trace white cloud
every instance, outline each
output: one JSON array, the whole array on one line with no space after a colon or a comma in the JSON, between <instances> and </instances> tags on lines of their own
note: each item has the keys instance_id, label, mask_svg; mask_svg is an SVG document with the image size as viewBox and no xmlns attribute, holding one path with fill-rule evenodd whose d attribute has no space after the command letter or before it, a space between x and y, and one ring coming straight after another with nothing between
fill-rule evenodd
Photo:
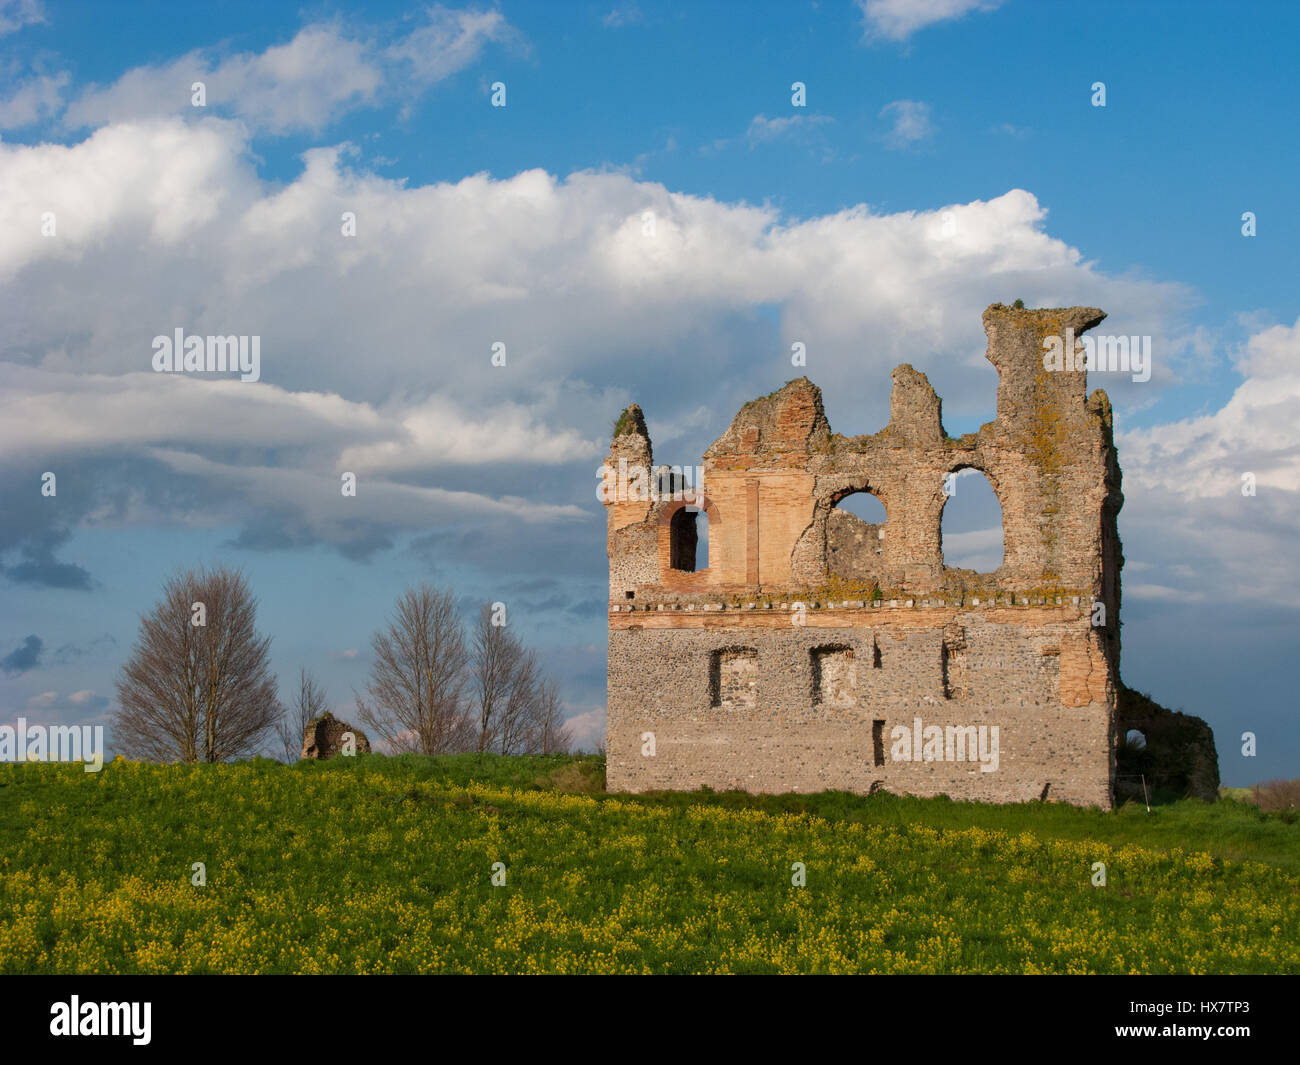
<instances>
[{"instance_id":1,"label":"white cloud","mask_svg":"<svg viewBox=\"0 0 1300 1065\"><path fill-rule=\"evenodd\" d=\"M565 722L572 737L572 746L576 750L594 751L605 742L606 716L606 708L602 706L570 716Z\"/></svg>"},{"instance_id":2,"label":"white cloud","mask_svg":"<svg viewBox=\"0 0 1300 1065\"><path fill-rule=\"evenodd\" d=\"M1158 584L1148 584L1132 583L1124 585L1122 590L1124 598L1132 600L1175 601L1187 601L1194 598L1199 600L1205 597L1201 594L1189 594L1188 589L1180 589Z\"/></svg>"},{"instance_id":3,"label":"white cloud","mask_svg":"<svg viewBox=\"0 0 1300 1065\"><path fill-rule=\"evenodd\" d=\"M815 114L801 114L772 118L760 113L752 118L742 139L752 151L758 145L784 140L807 144L814 142L813 135L818 127L835 121L830 116ZM701 154L710 155L726 150L742 141L740 137L719 138L700 148ZM828 149L824 153L824 161L833 157L834 152Z\"/></svg>"},{"instance_id":4,"label":"white cloud","mask_svg":"<svg viewBox=\"0 0 1300 1065\"><path fill-rule=\"evenodd\" d=\"M601 22L604 27L614 29L645 22L643 14L636 3L625 3L611 10L602 17Z\"/></svg>"},{"instance_id":5,"label":"white cloud","mask_svg":"<svg viewBox=\"0 0 1300 1065\"><path fill-rule=\"evenodd\" d=\"M65 71L54 74L37 74L20 81L12 93L0 100L0 129L16 129L31 125L57 114L61 107L64 91L71 77Z\"/></svg>"},{"instance_id":6,"label":"white cloud","mask_svg":"<svg viewBox=\"0 0 1300 1065\"><path fill-rule=\"evenodd\" d=\"M992 11L999 7L1004 0L855 0L863 13L867 36L899 41L904 40L920 29L942 21L959 18L973 11Z\"/></svg>"},{"instance_id":7,"label":"white cloud","mask_svg":"<svg viewBox=\"0 0 1300 1065\"><path fill-rule=\"evenodd\" d=\"M408 62L410 75L418 84L427 85L447 78L474 62L487 42L508 40L517 42L518 38L499 11L456 11L435 7L426 11L428 22L412 31L409 35L386 50L386 56Z\"/></svg>"},{"instance_id":8,"label":"white cloud","mask_svg":"<svg viewBox=\"0 0 1300 1065\"><path fill-rule=\"evenodd\" d=\"M434 396L385 420L399 431L397 438L348 448L340 455L340 466L350 468L357 466L373 470L393 471L424 467L439 463L478 465L505 462L536 464L556 464L601 456L605 450L601 443L583 439L571 429L552 432L537 422L535 412L518 404L508 404L474 418L466 418L449 398Z\"/></svg>"},{"instance_id":9,"label":"white cloud","mask_svg":"<svg viewBox=\"0 0 1300 1065\"><path fill-rule=\"evenodd\" d=\"M991 573L1003 563L1003 531L1001 527L992 528L959 533L944 533L942 538L943 560L947 566L973 569L980 573Z\"/></svg>"},{"instance_id":10,"label":"white cloud","mask_svg":"<svg viewBox=\"0 0 1300 1065\"><path fill-rule=\"evenodd\" d=\"M666 435L656 440L658 461L693 464L741 403L787 379L791 339L807 342L810 375L824 388L833 425L845 432L875 431L888 417L887 373L901 360L925 369L952 411L992 409L995 382L982 356L981 310L995 300L1099 305L1124 318L1124 333L1170 335L1183 298L1178 286L1107 277L1045 229L1046 210L1025 190L928 212L876 213L864 205L796 221L777 210L688 195L617 173L481 175L416 188L350 166L347 146L311 150L297 179L275 186L259 180L241 122L168 118L111 124L74 146L0 144L0 227L12 237L0 246L0 367L9 400L0 419L0 475L17 476L44 453L66 463L126 455L152 460L208 491L203 516L160 493L152 505L174 507L177 521L206 521L260 509L295 515L296 533L355 545L360 521L388 530L420 530L461 511L518 523L597 517L591 478L617 410L635 399ZM152 338L179 327L190 333L261 336L261 383L151 373ZM338 474L356 466L367 501L348 526L337 512ZM59 235L48 239L23 220L55 212ZM155 519L135 487L121 491L129 513ZM345 209L357 213L357 237L342 237L338 220ZM750 324L759 306L777 312L773 326ZM507 347L507 366L490 364L496 342ZM642 224L647 210L656 217L653 237Z\"/></svg>"},{"instance_id":11,"label":"white cloud","mask_svg":"<svg viewBox=\"0 0 1300 1065\"><path fill-rule=\"evenodd\" d=\"M929 104L919 101L903 99L891 102L881 109L878 117L892 119L893 126L884 139L889 147L897 149L907 148L931 138L933 134Z\"/></svg>"},{"instance_id":12,"label":"white cloud","mask_svg":"<svg viewBox=\"0 0 1300 1065\"><path fill-rule=\"evenodd\" d=\"M41 0L0 0L0 36L8 35L27 25L46 22L44 6Z\"/></svg>"},{"instance_id":13,"label":"white cloud","mask_svg":"<svg viewBox=\"0 0 1300 1065\"><path fill-rule=\"evenodd\" d=\"M312 470L218 461L187 450L153 448L143 453L178 473L238 492L254 510L292 514L296 540L321 540L348 548L370 543L377 531L422 529L440 523L467 518L481 522L522 522L529 525L551 522L591 521L592 514L572 504L552 504L508 496L496 498L480 493L400 483L380 478L369 479L359 470L357 498L366 500L360 513L341 509L340 477Z\"/></svg>"},{"instance_id":14,"label":"white cloud","mask_svg":"<svg viewBox=\"0 0 1300 1065\"><path fill-rule=\"evenodd\" d=\"M114 375L56 372L1 363L0 448L11 456L63 454L80 450L184 445L198 450L226 445L233 439L256 440L262 448L310 448L315 466L323 449L338 451L332 468L390 472L451 465L552 464L597 456L601 447L566 430L553 432L537 420L536 413L511 403L469 415L437 395L409 405L395 403L382 410L332 394L288 391L265 383L243 383L232 375L187 375L148 372Z\"/></svg>"},{"instance_id":15,"label":"white cloud","mask_svg":"<svg viewBox=\"0 0 1300 1065\"><path fill-rule=\"evenodd\" d=\"M17 717L23 716L29 725L44 725L48 727L63 725L83 725L106 724L110 718L109 710L112 700L88 688L62 696L58 691L50 690L26 696L21 710L0 708L0 724L15 728Z\"/></svg>"},{"instance_id":16,"label":"white cloud","mask_svg":"<svg viewBox=\"0 0 1300 1065\"><path fill-rule=\"evenodd\" d=\"M200 227L212 223L230 198L253 194L248 184L256 179L234 154L242 143L239 126L212 120L191 127L174 120L160 123L126 123L105 128L77 146L0 144L0 201L15 196L20 205L13 211L0 204L0 215L12 235L0 248L0 279L33 260L73 261L112 234L118 242L136 239L178 253L177 244ZM48 211L55 214L56 236L44 237L38 227L17 223L25 211L38 218Z\"/></svg>"},{"instance_id":17,"label":"white cloud","mask_svg":"<svg viewBox=\"0 0 1300 1065\"><path fill-rule=\"evenodd\" d=\"M1135 587L1135 595L1147 599L1163 595L1162 588L1175 588L1183 598L1195 598L1209 588L1219 598L1300 604L1300 575L1292 548L1296 517L1300 508L1300 322L1290 326L1277 325L1252 335L1234 360L1237 369L1245 378L1225 404L1215 412L1117 435L1117 445L1124 476L1125 503L1120 522L1134 531L1129 539L1142 545L1141 556L1154 564L1142 570L1144 583ZM1254 475L1254 495L1243 494L1246 474Z\"/></svg>"},{"instance_id":18,"label":"white cloud","mask_svg":"<svg viewBox=\"0 0 1300 1065\"><path fill-rule=\"evenodd\" d=\"M724 315L767 303L781 308L783 329L819 338L823 374L847 370L868 337L880 370L906 340L966 349L981 336L977 312L1014 291L1035 303L1055 298L1121 310L1149 304L1157 315L1174 301L1175 287L1108 279L1091 268L1074 249L1042 232L1046 211L1025 191L932 212L875 215L864 205L794 223L775 210L680 194L618 174L576 173L563 180L536 170L497 181L484 175L419 188L346 168L341 148L311 150L299 178L281 187L263 186L247 156L246 132L237 122L167 120L110 125L75 146L0 144L0 222L14 238L0 246L0 271L18 328L6 339L50 369L87 369L117 373L143 370L150 337L181 326L198 333L259 333L263 338L263 379L291 388L384 400L395 384L425 380L462 393L507 390L579 371L603 386L655 379L645 357L627 362L628 345L648 340L663 354ZM60 276L80 293L67 311L77 324L28 312L46 298L36 280L40 263L60 263ZM58 215L58 237L51 240L20 221L48 210ZM338 220L344 209L357 212L358 237L341 238ZM490 345L507 342L510 370L489 367ZM695 361L680 349L669 356L686 371ZM67 350L68 334L88 334L81 349ZM645 236L643 214L655 212L655 235ZM117 266L128 254L135 265L129 280Z\"/></svg>"},{"instance_id":19,"label":"white cloud","mask_svg":"<svg viewBox=\"0 0 1300 1065\"><path fill-rule=\"evenodd\" d=\"M356 473L366 521L376 529L418 529L455 516L532 523L590 520L590 514L572 503L555 504L480 491L450 490L397 480L390 474L443 474L449 465L507 462L527 466L596 456L597 448L565 432L557 437L513 406L472 418L440 399L417 405L409 416L319 393L291 392L265 384L148 373L108 376L49 371L0 363L0 447L13 462L37 455L44 462L118 453L151 459L180 474L229 491L229 504L220 493L210 500L204 521L237 520L248 508L292 513L300 535L345 545L360 542L355 512L339 509L341 473ZM274 466L226 454L234 440L282 453ZM496 426L501 432L484 453L465 447L465 441L483 440Z\"/></svg>"},{"instance_id":20,"label":"white cloud","mask_svg":"<svg viewBox=\"0 0 1300 1065\"><path fill-rule=\"evenodd\" d=\"M1300 373L1300 319L1294 326L1276 325L1250 336L1243 351L1239 352L1235 360L1236 367L1242 374L1273 378L1293 378Z\"/></svg>"},{"instance_id":21,"label":"white cloud","mask_svg":"<svg viewBox=\"0 0 1300 1065\"><path fill-rule=\"evenodd\" d=\"M786 117L768 118L760 113L752 119L746 133L746 138L752 148L756 144L769 142L834 121L831 117L819 114L805 115L794 115Z\"/></svg>"},{"instance_id":22,"label":"white cloud","mask_svg":"<svg viewBox=\"0 0 1300 1065\"><path fill-rule=\"evenodd\" d=\"M128 71L110 86L85 89L69 106L63 120L73 129L141 118L196 111L191 102L193 82L205 84L206 106L238 117L273 134L299 129L317 130L342 113L373 101L382 83L383 74L362 43L344 38L336 26L314 25L302 29L288 44L269 48L264 53L242 53L217 61L197 50L161 66L141 66Z\"/></svg>"},{"instance_id":23,"label":"white cloud","mask_svg":"<svg viewBox=\"0 0 1300 1065\"><path fill-rule=\"evenodd\" d=\"M1188 499L1241 498L1242 474L1253 472L1258 490L1273 489L1289 493L1300 493L1300 452L1295 431L1300 422L1300 319L1292 326L1277 325L1251 336L1236 360L1236 368L1246 378L1222 407L1213 413L1123 434L1122 441L1128 460L1128 479L1146 490L1162 490Z\"/></svg>"},{"instance_id":24,"label":"white cloud","mask_svg":"<svg viewBox=\"0 0 1300 1065\"><path fill-rule=\"evenodd\" d=\"M425 21L387 47L347 36L337 23L317 23L304 27L286 44L273 46L260 53L245 52L221 58L196 50L166 64L133 68L108 87L91 86L68 105L63 121L70 130L172 114L217 113L239 118L254 129L275 135L302 130L317 131L351 110L405 97L447 78L474 62L488 42L515 38L500 12L455 11L437 7L427 10ZM191 106L192 84L204 82L208 112Z\"/></svg>"}]
</instances>

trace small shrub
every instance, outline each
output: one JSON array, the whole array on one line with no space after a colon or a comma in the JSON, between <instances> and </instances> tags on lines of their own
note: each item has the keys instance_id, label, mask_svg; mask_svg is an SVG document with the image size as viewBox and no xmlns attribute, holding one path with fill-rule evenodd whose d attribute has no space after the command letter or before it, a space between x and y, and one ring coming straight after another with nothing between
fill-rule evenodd
<instances>
[{"instance_id":1,"label":"small shrub","mask_svg":"<svg viewBox=\"0 0 1300 1065\"><path fill-rule=\"evenodd\" d=\"M538 781L544 787L567 793L596 793L605 791L603 767L590 761L574 761L555 769L543 780Z\"/></svg>"},{"instance_id":2,"label":"small shrub","mask_svg":"<svg viewBox=\"0 0 1300 1065\"><path fill-rule=\"evenodd\" d=\"M1300 809L1300 778L1294 779L1276 779L1257 784L1252 790L1251 801L1263 811L1272 812Z\"/></svg>"}]
</instances>

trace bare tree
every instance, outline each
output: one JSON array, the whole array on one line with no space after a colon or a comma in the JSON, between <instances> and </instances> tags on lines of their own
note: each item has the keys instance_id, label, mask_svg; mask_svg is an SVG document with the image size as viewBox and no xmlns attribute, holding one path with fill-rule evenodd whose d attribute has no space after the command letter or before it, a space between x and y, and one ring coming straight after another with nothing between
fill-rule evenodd
<instances>
[{"instance_id":1,"label":"bare tree","mask_svg":"<svg viewBox=\"0 0 1300 1065\"><path fill-rule=\"evenodd\" d=\"M500 735L503 712L511 690L513 678L522 649L504 625L493 624L492 607L485 604L481 609L472 640L470 667L472 675L471 687L477 751L482 752L494 747Z\"/></svg>"},{"instance_id":2,"label":"bare tree","mask_svg":"<svg viewBox=\"0 0 1300 1065\"><path fill-rule=\"evenodd\" d=\"M570 750L573 742L572 730L565 723L561 713L562 707L557 686L548 677L541 686L538 703L537 728L539 743L539 754L566 753Z\"/></svg>"},{"instance_id":3,"label":"bare tree","mask_svg":"<svg viewBox=\"0 0 1300 1065\"><path fill-rule=\"evenodd\" d=\"M398 600L395 613L386 630L376 634L372 641L374 662L366 698L357 697L361 720L397 750L433 754L472 748L472 726L463 706L468 655L463 626L457 614L454 592L423 585L405 592Z\"/></svg>"},{"instance_id":4,"label":"bare tree","mask_svg":"<svg viewBox=\"0 0 1300 1065\"><path fill-rule=\"evenodd\" d=\"M115 724L117 742L129 756L158 761L215 762L254 754L281 717L274 676L269 671L269 637L259 637L255 628L256 602L242 573L219 567L214 570L187 570L167 580L161 601L142 620L136 646L116 685L120 707Z\"/></svg>"},{"instance_id":5,"label":"bare tree","mask_svg":"<svg viewBox=\"0 0 1300 1065\"><path fill-rule=\"evenodd\" d=\"M524 651L521 646L502 709L498 734L498 746L501 754L515 754L536 753L540 750L540 734L537 727L540 687L542 679L535 652L531 650Z\"/></svg>"},{"instance_id":6,"label":"bare tree","mask_svg":"<svg viewBox=\"0 0 1300 1065\"><path fill-rule=\"evenodd\" d=\"M502 624L495 623L491 607L484 605L473 634L470 657L472 709L478 751L495 750L502 754L551 753L569 748L571 736L563 724L557 688L544 674L534 651L524 648L520 640Z\"/></svg>"},{"instance_id":7,"label":"bare tree","mask_svg":"<svg viewBox=\"0 0 1300 1065\"><path fill-rule=\"evenodd\" d=\"M286 763L290 763L298 759L301 755L305 733L309 724L324 713L329 707L328 700L312 674L305 669L300 669L300 685L298 691L284 712L277 726L279 737L283 745Z\"/></svg>"}]
</instances>

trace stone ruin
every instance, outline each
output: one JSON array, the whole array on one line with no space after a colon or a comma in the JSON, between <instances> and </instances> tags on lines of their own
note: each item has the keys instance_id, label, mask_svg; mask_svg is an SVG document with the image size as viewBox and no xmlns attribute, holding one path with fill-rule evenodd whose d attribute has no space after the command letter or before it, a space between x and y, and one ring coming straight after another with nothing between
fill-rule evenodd
<instances>
[{"instance_id":1,"label":"stone ruin","mask_svg":"<svg viewBox=\"0 0 1300 1065\"><path fill-rule=\"evenodd\" d=\"M365 733L351 725L334 717L331 712L328 711L310 722L305 730L301 758L324 760L340 755L343 749L345 734L351 733L354 738L356 754L370 753L370 745Z\"/></svg>"},{"instance_id":2,"label":"stone ruin","mask_svg":"<svg viewBox=\"0 0 1300 1065\"><path fill-rule=\"evenodd\" d=\"M983 313L988 358L999 374L995 420L957 439L944 433L940 400L924 374L904 363L893 370L890 424L873 435L847 437L830 431L819 389L804 377L745 405L704 456L699 494L676 468L656 467L641 408L627 407L616 426L604 473L610 584L606 781L611 791L713 788L758 792L877 791L1000 802L1048 799L1107 808L1142 789L1116 766L1130 727L1147 735L1140 764L1151 781L1209 799L1217 796L1218 772L1212 733L1201 720L1173 713L1123 687L1119 675L1121 550L1116 521L1123 499L1108 398L1101 389L1086 395L1086 369L1047 369L1045 340L1081 336L1106 317L1098 308L1026 309L994 304ZM950 568L943 560L941 525L948 475L969 468L985 474L1002 507L1004 560L993 574ZM883 503L887 521L870 525L836 504L862 491ZM707 516L707 568L696 569L700 513Z\"/></svg>"}]
</instances>

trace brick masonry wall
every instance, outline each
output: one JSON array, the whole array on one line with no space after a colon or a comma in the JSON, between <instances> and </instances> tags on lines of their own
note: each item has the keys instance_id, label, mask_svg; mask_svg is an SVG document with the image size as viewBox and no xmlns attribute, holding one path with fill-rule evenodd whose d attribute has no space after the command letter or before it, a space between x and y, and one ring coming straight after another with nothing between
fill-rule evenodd
<instances>
[{"instance_id":1,"label":"brick masonry wall","mask_svg":"<svg viewBox=\"0 0 1300 1065\"><path fill-rule=\"evenodd\" d=\"M777 610L746 618L738 611L721 624L715 612L621 614L610 632L606 786L615 791L710 787L764 792L883 789L991 801L1024 801L1047 797L1084 805L1109 806L1112 691L1107 689L1104 656L1084 613L1076 609L988 610L914 608L809 611L806 625L794 626L790 612ZM919 716L924 726L998 726L998 768L988 773L975 761L910 761L892 758L896 726L912 727ZM752 651L758 679L751 705L717 700L708 680L714 655L734 656L741 649ZM823 671L821 679L852 697L817 701L817 651L850 648L853 662L846 686L837 671ZM965 646L947 662L949 679L958 672L960 683L945 685L943 642L955 625ZM647 731L655 734L655 756L642 755Z\"/></svg>"}]
</instances>

